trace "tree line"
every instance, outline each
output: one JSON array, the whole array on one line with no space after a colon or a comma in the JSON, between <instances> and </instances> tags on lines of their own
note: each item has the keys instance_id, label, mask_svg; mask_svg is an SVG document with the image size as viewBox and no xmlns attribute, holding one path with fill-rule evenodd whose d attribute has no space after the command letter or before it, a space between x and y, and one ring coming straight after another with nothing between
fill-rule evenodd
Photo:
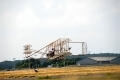
<instances>
[{"instance_id":1,"label":"tree line","mask_svg":"<svg viewBox=\"0 0 120 80\"><path fill-rule=\"evenodd\" d=\"M31 58L29 59L23 60L19 62L16 64L16 68L20 69L23 68L36 68L47 67L51 65L53 67L58 67L56 66L63 67L64 66L75 65L77 61L81 59L82 58L79 58L67 59L56 61L43 61L45 62L41 63L40 59L37 59Z\"/></svg>"}]
</instances>

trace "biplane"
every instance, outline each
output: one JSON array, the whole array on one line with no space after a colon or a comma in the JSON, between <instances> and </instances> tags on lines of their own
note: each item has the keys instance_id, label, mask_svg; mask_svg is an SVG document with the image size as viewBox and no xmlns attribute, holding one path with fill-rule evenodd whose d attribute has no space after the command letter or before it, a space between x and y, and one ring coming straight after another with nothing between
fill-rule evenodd
<instances>
[{"instance_id":1,"label":"biplane","mask_svg":"<svg viewBox=\"0 0 120 80\"><path fill-rule=\"evenodd\" d=\"M34 50L30 49L31 45L25 45L24 47L24 51L25 49L24 53L26 57L27 58L28 58L37 53L42 55L40 57L40 58L44 56L47 56L45 57L49 60L61 60L66 58L66 56L68 56L72 54L71 51L70 53L71 47L70 48L69 44L71 40L68 38L59 38L59 39L42 48L39 50ZM84 47L82 50L82 51L84 55ZM83 44L85 43L83 42L82 42ZM85 46L83 45L82 45L83 47ZM75 43L74 41L73 43Z\"/></svg>"}]
</instances>

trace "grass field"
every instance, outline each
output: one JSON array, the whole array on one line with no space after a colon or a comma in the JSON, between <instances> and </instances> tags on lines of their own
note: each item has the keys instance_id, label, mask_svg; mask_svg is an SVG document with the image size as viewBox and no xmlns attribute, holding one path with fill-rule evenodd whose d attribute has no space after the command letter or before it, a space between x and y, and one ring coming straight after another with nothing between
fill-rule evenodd
<instances>
[{"instance_id":1,"label":"grass field","mask_svg":"<svg viewBox=\"0 0 120 80\"><path fill-rule=\"evenodd\" d=\"M17 80L18 80L19 77L21 79L19 80L24 80L25 78L25 77L30 79L33 80L89 80L87 79L92 80L120 80L120 66L93 66L89 67L70 67L54 68L42 68L38 69L38 73L35 73L33 69L29 70L22 70L10 71L0 72L0 79L2 80L6 78L7 80L7 78L12 80L14 78L14 80L16 79Z\"/></svg>"}]
</instances>

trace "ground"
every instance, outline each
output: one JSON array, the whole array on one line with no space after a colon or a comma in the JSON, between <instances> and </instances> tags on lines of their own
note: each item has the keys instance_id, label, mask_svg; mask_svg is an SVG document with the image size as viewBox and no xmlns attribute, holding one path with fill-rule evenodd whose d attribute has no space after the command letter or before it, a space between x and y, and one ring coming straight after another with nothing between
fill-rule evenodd
<instances>
[{"instance_id":1,"label":"ground","mask_svg":"<svg viewBox=\"0 0 120 80\"><path fill-rule=\"evenodd\" d=\"M95 66L79 67L69 67L53 68L42 68L38 69L38 70L37 74L33 69L29 70L24 70L8 71L1 71L0 74L0 80L89 80L87 79L92 80L120 80L120 65L115 65L117 66Z\"/></svg>"}]
</instances>

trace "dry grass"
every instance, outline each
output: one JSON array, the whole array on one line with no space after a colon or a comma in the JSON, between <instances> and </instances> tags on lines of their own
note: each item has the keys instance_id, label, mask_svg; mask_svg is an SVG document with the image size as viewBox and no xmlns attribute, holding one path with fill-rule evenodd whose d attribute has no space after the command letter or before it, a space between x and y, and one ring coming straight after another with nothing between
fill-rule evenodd
<instances>
[{"instance_id":1,"label":"dry grass","mask_svg":"<svg viewBox=\"0 0 120 80\"><path fill-rule=\"evenodd\" d=\"M71 67L55 68L43 68L39 69L39 72L37 73L33 72L35 71L31 69L32 70L21 70L11 71L7 71L3 73L4 72L0 72L0 78L5 78L14 77L12 78L17 77L21 77L34 76L32 77L37 76L41 77L46 76L65 76L63 77L58 78L61 80L87 80L87 79L83 79L85 78L81 76L86 76L86 78L88 78L88 80L91 76L94 78L96 78L96 76L93 76L91 75L97 75L97 76L97 78L102 76L104 75L98 75L96 74L105 74L106 80L107 80L107 76L111 76L108 74L115 74L120 73L120 66L93 66L95 67L91 66L93 67ZM112 76L115 77L115 76L116 75Z\"/></svg>"}]
</instances>

